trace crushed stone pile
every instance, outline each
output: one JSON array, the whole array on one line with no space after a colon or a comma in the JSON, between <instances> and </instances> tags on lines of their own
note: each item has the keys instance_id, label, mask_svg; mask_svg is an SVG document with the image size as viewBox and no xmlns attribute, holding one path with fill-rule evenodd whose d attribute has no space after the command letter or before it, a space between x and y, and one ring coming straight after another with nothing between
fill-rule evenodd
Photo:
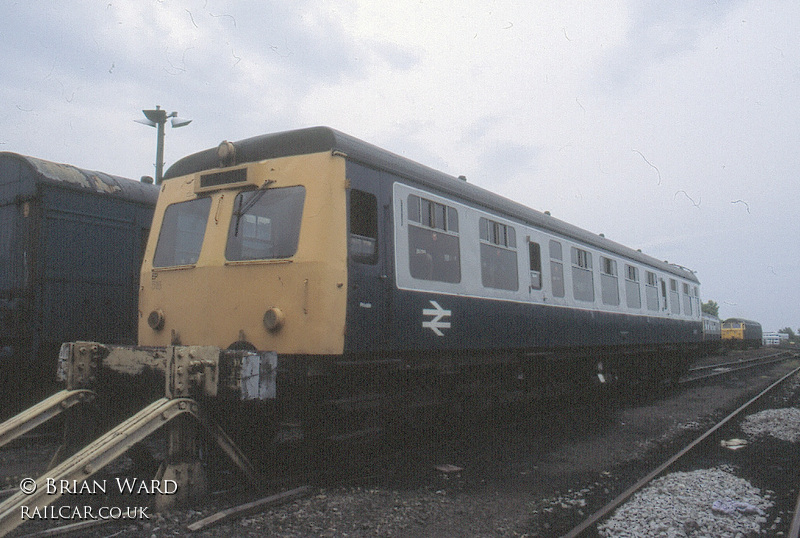
<instances>
[{"instance_id":1,"label":"crushed stone pile","mask_svg":"<svg viewBox=\"0 0 800 538\"><path fill-rule=\"evenodd\" d=\"M745 480L717 468L686 472L676 472L657 479L648 487L640 491L614 513L612 517L598 527L599 535L606 537L670 537L713 536L719 538L758 534L766 521L765 513L774 503Z\"/></svg>"},{"instance_id":2,"label":"crushed stone pile","mask_svg":"<svg viewBox=\"0 0 800 538\"><path fill-rule=\"evenodd\" d=\"M792 408L783 408L781 409L770 409L748 416L743 422L741 427L744 432L752 438L756 438L760 436L771 436L778 439L795 443L800 441L800 409Z\"/></svg>"}]
</instances>

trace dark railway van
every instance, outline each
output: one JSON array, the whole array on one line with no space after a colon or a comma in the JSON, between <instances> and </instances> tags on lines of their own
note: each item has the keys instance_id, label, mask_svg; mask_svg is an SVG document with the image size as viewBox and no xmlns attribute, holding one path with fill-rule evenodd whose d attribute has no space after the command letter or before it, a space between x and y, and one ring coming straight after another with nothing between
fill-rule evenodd
<instances>
[{"instance_id":1,"label":"dark railway van","mask_svg":"<svg viewBox=\"0 0 800 538\"><path fill-rule=\"evenodd\" d=\"M158 193L158 187L128 179L4 151L0 156L0 363L3 381L2 414L8 412L6 396L19 405L20 388L28 383L49 386L54 382L59 348L62 342L79 339L107 342L136 342L139 269Z\"/></svg>"}]
</instances>

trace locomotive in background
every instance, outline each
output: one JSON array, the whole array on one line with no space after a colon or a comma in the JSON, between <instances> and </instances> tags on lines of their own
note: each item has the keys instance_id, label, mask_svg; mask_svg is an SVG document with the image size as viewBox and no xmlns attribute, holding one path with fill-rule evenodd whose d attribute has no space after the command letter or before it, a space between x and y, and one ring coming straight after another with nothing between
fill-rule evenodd
<instances>
[{"instance_id":1,"label":"locomotive in background","mask_svg":"<svg viewBox=\"0 0 800 538\"><path fill-rule=\"evenodd\" d=\"M758 348L762 346L762 340L763 332L760 323L754 321L741 318L730 318L722 321L721 332L721 338L726 348L731 349L737 349Z\"/></svg>"}]
</instances>

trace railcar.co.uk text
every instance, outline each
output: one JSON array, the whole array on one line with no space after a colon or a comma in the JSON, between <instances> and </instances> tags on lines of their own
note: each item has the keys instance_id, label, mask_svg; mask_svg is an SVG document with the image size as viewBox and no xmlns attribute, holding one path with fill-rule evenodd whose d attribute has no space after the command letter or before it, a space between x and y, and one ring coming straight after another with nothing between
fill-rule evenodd
<instances>
[{"instance_id":1,"label":"railcar.co.uk text","mask_svg":"<svg viewBox=\"0 0 800 538\"><path fill-rule=\"evenodd\" d=\"M20 484L20 491L27 495L33 495L41 487L47 495L69 496L74 495L104 495L110 493L134 495L174 495L179 488L175 480L142 480L134 478L122 478L94 480L56 480L48 477L42 485L32 478L24 478ZM125 519L150 519L149 506L134 506L128 507L110 506L72 505L67 504L56 506L20 506L20 515L22 519L52 520Z\"/></svg>"}]
</instances>

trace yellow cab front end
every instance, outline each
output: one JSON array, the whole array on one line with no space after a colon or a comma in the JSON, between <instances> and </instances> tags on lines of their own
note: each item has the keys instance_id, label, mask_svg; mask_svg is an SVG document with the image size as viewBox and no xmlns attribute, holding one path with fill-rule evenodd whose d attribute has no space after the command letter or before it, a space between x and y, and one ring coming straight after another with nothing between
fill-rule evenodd
<instances>
[{"instance_id":1,"label":"yellow cab front end","mask_svg":"<svg viewBox=\"0 0 800 538\"><path fill-rule=\"evenodd\" d=\"M142 268L139 307L139 346L208 345L226 349L273 351L280 355L335 355L343 352L347 287L346 200L345 158L330 151L269 159L257 162L202 171L163 181Z\"/></svg>"},{"instance_id":2,"label":"yellow cab front end","mask_svg":"<svg viewBox=\"0 0 800 538\"><path fill-rule=\"evenodd\" d=\"M744 340L744 324L739 322L729 322L723 324L721 330L721 338L724 340Z\"/></svg>"}]
</instances>

